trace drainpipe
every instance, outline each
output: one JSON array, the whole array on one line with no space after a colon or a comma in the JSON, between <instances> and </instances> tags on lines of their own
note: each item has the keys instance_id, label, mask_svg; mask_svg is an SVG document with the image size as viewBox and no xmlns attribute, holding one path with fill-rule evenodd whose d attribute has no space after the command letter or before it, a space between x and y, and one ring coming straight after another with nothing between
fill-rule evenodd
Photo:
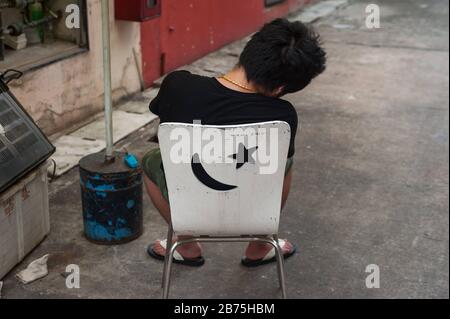
<instances>
[{"instance_id":1,"label":"drainpipe","mask_svg":"<svg viewBox=\"0 0 450 319\"><path fill-rule=\"evenodd\" d=\"M106 140L106 151L105 162L112 162L114 159L113 130L112 111L112 95L111 72L111 62L110 41L109 0L102 0L102 28L103 50L103 62L104 84L104 108L105 118Z\"/></svg>"}]
</instances>

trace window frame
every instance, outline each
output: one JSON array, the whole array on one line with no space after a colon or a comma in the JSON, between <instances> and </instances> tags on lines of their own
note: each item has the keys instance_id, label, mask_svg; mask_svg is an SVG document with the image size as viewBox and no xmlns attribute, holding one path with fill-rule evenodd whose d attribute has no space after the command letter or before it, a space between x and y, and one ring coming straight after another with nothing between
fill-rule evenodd
<instances>
[{"instance_id":1,"label":"window frame","mask_svg":"<svg viewBox=\"0 0 450 319\"><path fill-rule=\"evenodd\" d=\"M63 60L71 58L87 52L90 50L89 39L89 28L87 4L87 0L79 0L80 14L80 28L77 32L77 43L73 43L73 48L60 52L56 52L38 60L33 60L24 64L18 65L14 63L8 65L8 57L4 60L0 62L1 67L0 71L4 71L7 69L17 69L24 73L40 69ZM27 51L27 48L23 49Z\"/></svg>"}]
</instances>

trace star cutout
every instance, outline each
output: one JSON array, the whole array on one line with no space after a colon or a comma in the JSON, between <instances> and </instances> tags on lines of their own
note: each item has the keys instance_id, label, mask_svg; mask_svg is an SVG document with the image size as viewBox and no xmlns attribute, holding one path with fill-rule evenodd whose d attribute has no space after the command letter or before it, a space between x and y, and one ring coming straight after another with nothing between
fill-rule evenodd
<instances>
[{"instance_id":1,"label":"star cutout","mask_svg":"<svg viewBox=\"0 0 450 319\"><path fill-rule=\"evenodd\" d=\"M230 158L234 158L232 159L237 160L237 164L236 169L240 169L245 163L254 164L255 164L255 161L253 157L254 152L258 149L258 147L254 147L249 149L246 148L244 144L240 143L238 150L239 152L228 157Z\"/></svg>"}]
</instances>

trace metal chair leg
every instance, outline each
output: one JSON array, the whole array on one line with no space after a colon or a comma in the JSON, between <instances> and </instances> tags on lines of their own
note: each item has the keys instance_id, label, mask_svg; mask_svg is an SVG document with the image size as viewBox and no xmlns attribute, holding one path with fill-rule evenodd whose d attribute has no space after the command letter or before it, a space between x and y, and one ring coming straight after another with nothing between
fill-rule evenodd
<instances>
[{"instance_id":1,"label":"metal chair leg","mask_svg":"<svg viewBox=\"0 0 450 319\"><path fill-rule=\"evenodd\" d=\"M174 253L179 245L180 245L180 242L176 241L169 250L168 248L167 251L169 251L169 254L167 258L167 267L165 273L164 283L163 292L163 299L168 299L170 286L171 272L172 271L173 257Z\"/></svg>"},{"instance_id":2,"label":"metal chair leg","mask_svg":"<svg viewBox=\"0 0 450 319\"><path fill-rule=\"evenodd\" d=\"M279 285L280 289L282 288L281 279L282 275L281 274L281 269L278 262L278 257L277 258L277 273L279 281ZM273 235L273 240L275 240L277 244L278 247L278 242L279 240L278 235ZM276 246L275 249L277 249ZM277 254L275 255L278 256Z\"/></svg>"},{"instance_id":3,"label":"metal chair leg","mask_svg":"<svg viewBox=\"0 0 450 319\"><path fill-rule=\"evenodd\" d=\"M273 243L276 251L277 267L280 286L282 293L282 298L285 299L287 298L285 282L284 265L284 257L282 249L279 244L278 237L279 236L275 235L273 237Z\"/></svg>"},{"instance_id":4,"label":"metal chair leg","mask_svg":"<svg viewBox=\"0 0 450 319\"><path fill-rule=\"evenodd\" d=\"M166 273L167 266L168 260L169 250L170 250L172 246L173 234L173 229L171 223L170 223L168 227L167 242L165 258L164 263L163 274L161 287L164 288Z\"/></svg>"},{"instance_id":5,"label":"metal chair leg","mask_svg":"<svg viewBox=\"0 0 450 319\"><path fill-rule=\"evenodd\" d=\"M163 299L168 299L169 295L170 283L173 261L173 256L177 248L181 245L192 242L251 242L260 241L265 242L271 245L275 248L276 254L277 266L279 281L282 293L282 298L285 299L287 298L284 269L284 256L281 248L278 241L278 237L274 234L273 238L269 237L262 237L246 239L242 238L243 237L215 238L211 237L207 238L193 238L186 240L178 240L169 247L169 243L168 245L166 253L164 269L163 288Z\"/></svg>"}]
</instances>

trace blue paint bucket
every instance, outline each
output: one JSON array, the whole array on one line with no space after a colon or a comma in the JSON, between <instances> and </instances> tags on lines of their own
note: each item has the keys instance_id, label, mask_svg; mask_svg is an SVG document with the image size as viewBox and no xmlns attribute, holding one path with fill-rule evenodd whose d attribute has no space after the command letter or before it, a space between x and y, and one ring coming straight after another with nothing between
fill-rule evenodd
<instances>
[{"instance_id":1,"label":"blue paint bucket","mask_svg":"<svg viewBox=\"0 0 450 319\"><path fill-rule=\"evenodd\" d=\"M119 244L128 242L137 238L142 234L143 228L142 196L143 196L142 170L140 166L134 167L128 167L125 160L129 154L115 152L114 161L105 162L105 153L101 152L87 156L80 160L79 167L84 227L84 233L87 239L98 244Z\"/></svg>"}]
</instances>

